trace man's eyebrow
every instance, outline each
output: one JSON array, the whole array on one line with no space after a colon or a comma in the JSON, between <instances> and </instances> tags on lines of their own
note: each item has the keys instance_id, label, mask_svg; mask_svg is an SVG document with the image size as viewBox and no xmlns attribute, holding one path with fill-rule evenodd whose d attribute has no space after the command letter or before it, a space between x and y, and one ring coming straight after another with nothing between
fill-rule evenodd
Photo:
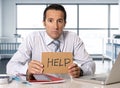
<instances>
[{"instance_id":1,"label":"man's eyebrow","mask_svg":"<svg viewBox=\"0 0 120 88\"><path fill-rule=\"evenodd\" d=\"M58 18L60 19L56 19L59 20L65 20L62 18ZM48 20L51 19L55 19L53 18L47 18Z\"/></svg>"},{"instance_id":2,"label":"man's eyebrow","mask_svg":"<svg viewBox=\"0 0 120 88\"><path fill-rule=\"evenodd\" d=\"M52 18L47 18L50 19L54 19Z\"/></svg>"},{"instance_id":3,"label":"man's eyebrow","mask_svg":"<svg viewBox=\"0 0 120 88\"><path fill-rule=\"evenodd\" d=\"M59 20L63 20L63 18L59 18Z\"/></svg>"}]
</instances>

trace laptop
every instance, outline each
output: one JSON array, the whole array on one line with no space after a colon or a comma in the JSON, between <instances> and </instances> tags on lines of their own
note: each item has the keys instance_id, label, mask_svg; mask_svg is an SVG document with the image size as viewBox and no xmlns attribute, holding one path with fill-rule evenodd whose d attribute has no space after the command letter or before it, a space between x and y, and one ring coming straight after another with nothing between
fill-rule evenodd
<instances>
[{"instance_id":1,"label":"laptop","mask_svg":"<svg viewBox=\"0 0 120 88\"><path fill-rule=\"evenodd\" d=\"M97 74L89 76L84 76L79 78L78 80L86 82L88 82L100 84L109 85L107 84L119 83L120 81L120 52L116 60L111 69L111 71L107 74L108 73L104 74Z\"/></svg>"}]
</instances>

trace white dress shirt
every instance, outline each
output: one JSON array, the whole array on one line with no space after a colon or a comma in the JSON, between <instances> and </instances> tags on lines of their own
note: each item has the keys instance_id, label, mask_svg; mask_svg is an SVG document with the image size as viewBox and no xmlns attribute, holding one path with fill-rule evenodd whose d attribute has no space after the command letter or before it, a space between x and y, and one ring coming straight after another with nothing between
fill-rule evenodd
<instances>
[{"instance_id":1,"label":"white dress shirt","mask_svg":"<svg viewBox=\"0 0 120 88\"><path fill-rule=\"evenodd\" d=\"M42 52L53 52L52 48L51 47L53 46L49 44L54 40L48 36L46 32L47 31L36 31L38 32L34 32L28 35L26 38L21 44L18 49L18 50L13 56L10 60L7 65L7 74L20 74L18 73L26 74L27 69L28 67L28 63L30 60L34 60L41 61ZM93 58L90 58L88 53L87 53L85 49L84 44L77 34L71 32L65 31L62 32L64 33L60 36L59 40L60 42L60 51L63 52L72 52L73 54L74 59L74 63L78 64L79 67L83 70L83 74L85 75L89 75L94 73L95 71L95 64L92 59Z\"/></svg>"}]
</instances>

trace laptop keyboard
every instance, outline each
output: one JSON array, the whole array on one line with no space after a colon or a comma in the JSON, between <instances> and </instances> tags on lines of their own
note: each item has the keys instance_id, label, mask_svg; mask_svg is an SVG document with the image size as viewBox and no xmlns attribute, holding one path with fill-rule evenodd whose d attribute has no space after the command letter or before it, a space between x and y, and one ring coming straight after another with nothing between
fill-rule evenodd
<instances>
[{"instance_id":1,"label":"laptop keyboard","mask_svg":"<svg viewBox=\"0 0 120 88\"><path fill-rule=\"evenodd\" d=\"M90 79L93 80L104 81L106 80L106 77L94 77Z\"/></svg>"}]
</instances>

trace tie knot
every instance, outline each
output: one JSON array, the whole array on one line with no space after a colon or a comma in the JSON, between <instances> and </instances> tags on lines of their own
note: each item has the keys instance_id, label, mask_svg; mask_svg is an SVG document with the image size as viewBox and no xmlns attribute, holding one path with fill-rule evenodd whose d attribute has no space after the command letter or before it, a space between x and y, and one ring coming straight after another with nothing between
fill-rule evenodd
<instances>
[{"instance_id":1,"label":"tie knot","mask_svg":"<svg viewBox=\"0 0 120 88\"><path fill-rule=\"evenodd\" d=\"M54 40L53 43L55 46L55 52L59 52L60 50L59 49L60 45L60 41L58 40Z\"/></svg>"},{"instance_id":2,"label":"tie knot","mask_svg":"<svg viewBox=\"0 0 120 88\"><path fill-rule=\"evenodd\" d=\"M60 41L58 40L54 40L53 43L58 46L60 45Z\"/></svg>"}]
</instances>

